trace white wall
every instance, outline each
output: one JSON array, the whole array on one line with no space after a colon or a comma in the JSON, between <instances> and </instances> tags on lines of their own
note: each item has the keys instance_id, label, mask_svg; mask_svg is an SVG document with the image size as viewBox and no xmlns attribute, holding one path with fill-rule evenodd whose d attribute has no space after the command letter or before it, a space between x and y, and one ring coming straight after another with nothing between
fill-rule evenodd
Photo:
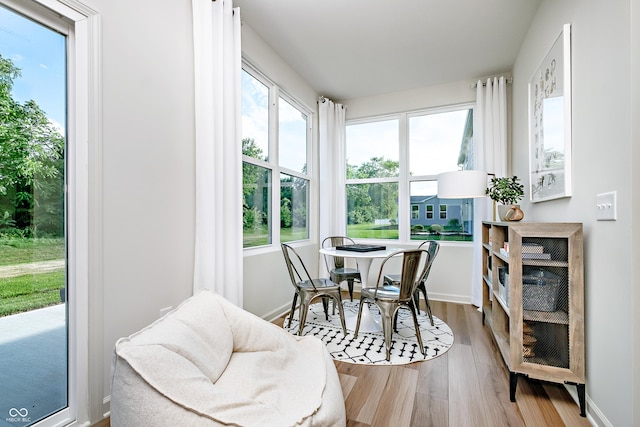
<instances>
[{"instance_id":1,"label":"white wall","mask_svg":"<svg viewBox=\"0 0 640 427\"><path fill-rule=\"evenodd\" d=\"M174 306L191 294L192 282L194 227L194 130L193 55L191 0L156 1L84 0L102 16L103 142L103 240L102 250L103 287L90 283L91 292L103 301L103 336L92 336L89 345L102 348L102 381L96 379L90 386L101 388L103 398L109 396L109 365L114 342L158 318L161 307ZM631 152L629 25L628 1L591 1L567 0L562 2L544 1L513 71L514 89L513 167L518 176L527 177L526 82L565 21L574 24L574 196L570 199L525 206L528 220L584 222L586 235L587 323L587 391L590 398L612 425L633 425L632 408L639 398L632 394L632 339L639 334L633 329L630 248L638 250L631 239L632 219L631 201L632 181ZM263 317L292 301L287 277L279 250L245 256L245 307ZM350 118L471 101L475 96L467 81L369 99L344 100ZM246 27L242 30L247 58L290 93L314 108L317 95ZM435 265L431 280L443 295L464 295L470 288L470 273L456 267L462 277L447 276L454 265L471 265L471 249L453 247L441 250L441 272ZM592 212L596 192L618 190L619 220L614 223L594 222ZM312 263L316 263L317 235L301 249ZM264 277L277 277L276 281L265 282ZM638 171L632 176L638 183ZM101 416L93 412L93 421Z\"/></svg>"},{"instance_id":2,"label":"white wall","mask_svg":"<svg viewBox=\"0 0 640 427\"><path fill-rule=\"evenodd\" d=\"M245 249L244 254L244 308L264 318L271 319L290 307L293 294L293 289L279 245L269 248ZM243 22L242 29L242 42L243 58L299 102L315 113L317 109L318 94L276 54L250 26ZM318 208L316 204L315 209L311 209L309 221L310 240L292 244L303 258L307 267L313 273L318 271ZM313 153L317 152L317 114L313 114L312 121ZM318 159L313 155L309 171L313 176L317 177ZM318 188L317 179L312 184L310 191L310 200L317 200Z\"/></svg>"},{"instance_id":3,"label":"white wall","mask_svg":"<svg viewBox=\"0 0 640 427\"><path fill-rule=\"evenodd\" d=\"M91 247L102 247L102 258L93 264L102 266L102 290L99 283L89 283L89 292L103 304L102 310L89 306L90 321L103 324L103 329L89 338L92 354L101 361L92 360L92 366L103 366L102 375L90 372L92 400L97 394L103 399L93 403L91 417L94 422L109 408L108 401L102 406L102 400L110 395L109 371L112 352L117 338L131 334L157 318L161 308L176 305L191 294L194 246L194 82L191 0L157 1L85 0L86 4L101 15L102 76L103 150L97 161L102 165L102 243L98 234L90 236ZM91 314L103 312L105 319L97 319Z\"/></svg>"},{"instance_id":4,"label":"white wall","mask_svg":"<svg viewBox=\"0 0 640 427\"><path fill-rule=\"evenodd\" d=\"M630 2L626 0L591 1L571 0L562 1L544 0L523 44L513 70L513 172L524 179L525 187L529 186L528 172L527 83L565 24L572 23L573 145L573 197L536 204L522 203L528 221L575 221L584 223L585 246L586 384L590 413L598 422L616 426L638 425L639 420L632 417L633 408L638 406L638 391L632 389L633 347L633 281L631 255L638 250L637 239L632 241L632 167L631 108ZM614 222L597 222L594 217L596 193L617 191L618 220ZM638 191L635 187L636 210Z\"/></svg>"},{"instance_id":5,"label":"white wall","mask_svg":"<svg viewBox=\"0 0 640 427\"><path fill-rule=\"evenodd\" d=\"M631 273L633 294L631 298L633 317L631 324L633 346L631 359L637 361L640 357L640 248L638 244L640 240L640 218L638 214L640 210L640 168L632 168L632 233L631 238L635 245L631 248L632 264L632 269ZM631 0L631 52L632 61L631 65L632 127L632 156L631 161L634 166L640 164L640 147L637 142L640 138L640 0ZM633 418L636 424L640 421L640 363L633 363L632 368Z\"/></svg>"}]
</instances>

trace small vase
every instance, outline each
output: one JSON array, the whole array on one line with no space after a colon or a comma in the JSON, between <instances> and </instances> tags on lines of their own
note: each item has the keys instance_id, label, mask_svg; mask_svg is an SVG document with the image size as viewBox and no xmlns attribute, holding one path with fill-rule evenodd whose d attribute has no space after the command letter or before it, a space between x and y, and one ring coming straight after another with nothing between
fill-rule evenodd
<instances>
[{"instance_id":1,"label":"small vase","mask_svg":"<svg viewBox=\"0 0 640 427\"><path fill-rule=\"evenodd\" d=\"M508 205L508 208L504 214L504 216L503 220L506 221L520 221L523 217L524 219L524 213L521 208L520 210L520 205Z\"/></svg>"}]
</instances>

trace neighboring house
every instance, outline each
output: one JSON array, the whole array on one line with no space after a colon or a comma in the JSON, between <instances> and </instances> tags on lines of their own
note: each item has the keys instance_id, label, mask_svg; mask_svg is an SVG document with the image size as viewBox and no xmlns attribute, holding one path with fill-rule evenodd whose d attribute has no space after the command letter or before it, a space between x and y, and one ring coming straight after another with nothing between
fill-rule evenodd
<instances>
[{"instance_id":1,"label":"neighboring house","mask_svg":"<svg viewBox=\"0 0 640 427\"><path fill-rule=\"evenodd\" d=\"M411 196L411 219L410 224L413 230L414 226L418 225L422 225L425 230L432 225L438 225L442 226L445 232L455 232L472 233L472 210L467 208L469 202L464 199L445 199L441 200L435 196Z\"/></svg>"}]
</instances>

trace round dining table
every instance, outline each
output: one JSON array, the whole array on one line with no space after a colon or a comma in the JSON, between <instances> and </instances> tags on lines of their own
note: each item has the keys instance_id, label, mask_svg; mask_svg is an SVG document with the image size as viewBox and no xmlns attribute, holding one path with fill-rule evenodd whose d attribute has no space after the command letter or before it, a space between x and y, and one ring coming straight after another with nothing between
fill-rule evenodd
<instances>
[{"instance_id":1,"label":"round dining table","mask_svg":"<svg viewBox=\"0 0 640 427\"><path fill-rule=\"evenodd\" d=\"M371 264L374 259L382 259L402 249L398 247L386 247L385 249L362 252L349 250L341 250L334 247L328 248L321 248L320 253L327 256L350 258L355 259L361 276L361 287L365 288L369 287L368 280ZM361 332L377 332L382 330L382 326L371 314L368 308L368 304L365 304L363 308L360 329ZM357 321L357 314L356 316L346 317L345 322L348 329L355 330L355 326Z\"/></svg>"}]
</instances>

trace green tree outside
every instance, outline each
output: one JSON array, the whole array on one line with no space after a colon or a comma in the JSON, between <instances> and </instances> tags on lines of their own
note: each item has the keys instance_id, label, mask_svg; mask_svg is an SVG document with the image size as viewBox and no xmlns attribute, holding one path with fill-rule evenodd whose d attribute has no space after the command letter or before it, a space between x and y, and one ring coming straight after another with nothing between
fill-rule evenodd
<instances>
[{"instance_id":1,"label":"green tree outside","mask_svg":"<svg viewBox=\"0 0 640 427\"><path fill-rule=\"evenodd\" d=\"M15 79L21 75L20 70L10 60L0 56L0 218L0 233L29 237L43 236L62 237L64 232L64 163L65 139L47 117L45 112L32 100L22 104L14 100L11 93Z\"/></svg>"}]
</instances>

